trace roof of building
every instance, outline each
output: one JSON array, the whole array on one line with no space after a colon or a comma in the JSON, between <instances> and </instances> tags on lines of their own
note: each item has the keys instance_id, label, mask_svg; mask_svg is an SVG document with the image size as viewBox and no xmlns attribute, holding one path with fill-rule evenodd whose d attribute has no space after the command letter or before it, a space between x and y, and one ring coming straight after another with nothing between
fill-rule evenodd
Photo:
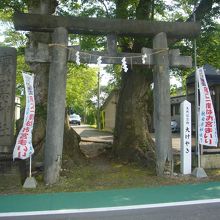
<instances>
[{"instance_id":1,"label":"roof of building","mask_svg":"<svg viewBox=\"0 0 220 220\"><path fill-rule=\"evenodd\" d=\"M178 104L185 100L186 100L186 95L180 95L178 96L172 96L170 100L171 102L171 104Z\"/></svg>"},{"instance_id":2,"label":"roof of building","mask_svg":"<svg viewBox=\"0 0 220 220\"><path fill-rule=\"evenodd\" d=\"M215 68L212 66L208 64L206 64L203 66L206 77L208 84L212 84L212 85L216 84L220 84L220 70ZM192 74L187 77L186 82L187 85L192 84L196 83L195 82L195 72L192 73Z\"/></svg>"},{"instance_id":3,"label":"roof of building","mask_svg":"<svg viewBox=\"0 0 220 220\"><path fill-rule=\"evenodd\" d=\"M112 91L106 99L101 107L102 110L104 110L107 105L114 95L118 96L119 91L116 89Z\"/></svg>"}]
</instances>

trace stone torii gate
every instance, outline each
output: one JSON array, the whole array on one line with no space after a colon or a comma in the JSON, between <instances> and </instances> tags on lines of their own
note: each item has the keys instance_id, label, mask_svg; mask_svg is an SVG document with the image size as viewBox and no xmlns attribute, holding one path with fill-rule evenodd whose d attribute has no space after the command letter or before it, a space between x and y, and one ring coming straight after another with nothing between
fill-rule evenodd
<instances>
[{"instance_id":1,"label":"stone torii gate","mask_svg":"<svg viewBox=\"0 0 220 220\"><path fill-rule=\"evenodd\" d=\"M180 56L179 50L168 50L167 37L176 39L196 37L200 31L200 24L193 22L150 22L139 20L133 20L75 17L65 17L48 15L26 14L14 14L14 22L16 30L32 31L37 32L52 32L52 45L47 45L39 44L37 48L28 48L25 53L27 62L50 62L48 98L47 123L45 153L50 158L45 165L45 172L47 173L45 182L49 184L55 183L58 179L61 162L63 142L66 80L66 75L67 61L72 62L76 61L75 48L67 47L68 33L102 35L107 35L108 52L95 52L92 56L88 54L81 58L80 62L91 63L97 63L98 56L102 56L102 63L111 64L121 64L121 58L126 56L128 64L137 65L143 65L141 57L144 54L148 55L144 64L154 66L154 114L156 138L157 171L160 176L163 172L166 161L172 161L171 131L170 126L171 117L170 114L170 95L169 72L169 66L176 67L192 67L192 59L188 56ZM153 37L153 49L143 48L141 53L118 53L116 49L116 35L121 36L138 36Z\"/></svg>"}]
</instances>

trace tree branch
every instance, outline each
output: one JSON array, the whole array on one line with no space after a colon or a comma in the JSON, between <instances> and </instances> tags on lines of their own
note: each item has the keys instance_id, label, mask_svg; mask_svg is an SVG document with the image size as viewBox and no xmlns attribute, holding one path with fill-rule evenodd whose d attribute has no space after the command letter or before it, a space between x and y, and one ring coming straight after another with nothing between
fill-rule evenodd
<instances>
[{"instance_id":1,"label":"tree branch","mask_svg":"<svg viewBox=\"0 0 220 220\"><path fill-rule=\"evenodd\" d=\"M186 21L188 22L189 21L193 21L194 19L193 17L195 13L195 17L197 22L202 20L205 16L212 8L213 2L214 4L213 0L201 0L199 4L193 12ZM169 45L174 44L178 41L180 40L174 39L169 39Z\"/></svg>"},{"instance_id":2,"label":"tree branch","mask_svg":"<svg viewBox=\"0 0 220 220\"><path fill-rule=\"evenodd\" d=\"M211 11L213 3L214 3L213 0L201 0L198 6L195 10L190 16L187 20L188 21L192 21L193 19L193 15L194 13L197 21L201 21L209 11Z\"/></svg>"},{"instance_id":3,"label":"tree branch","mask_svg":"<svg viewBox=\"0 0 220 220\"><path fill-rule=\"evenodd\" d=\"M99 3L100 1L103 5L105 9L106 13L106 17L110 18L108 17L110 17L108 11L108 9L104 1L103 0L99 0Z\"/></svg>"}]
</instances>

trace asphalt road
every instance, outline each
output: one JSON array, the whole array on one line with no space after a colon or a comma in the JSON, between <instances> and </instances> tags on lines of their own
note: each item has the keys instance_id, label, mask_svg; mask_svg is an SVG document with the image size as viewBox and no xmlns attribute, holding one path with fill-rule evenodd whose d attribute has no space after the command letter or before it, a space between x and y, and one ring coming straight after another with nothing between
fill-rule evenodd
<instances>
[{"instance_id":1,"label":"asphalt road","mask_svg":"<svg viewBox=\"0 0 220 220\"><path fill-rule=\"evenodd\" d=\"M54 214L34 215L22 216L0 217L0 219L11 220L11 219L22 220L36 220L34 219L41 220L84 220L147 220L206 220L220 220L220 202L213 202L215 203L200 204L196 204L180 205L176 206L174 205L167 207L145 208L136 209L135 207L131 209L127 210L98 211L81 213L73 213L61 214L62 211L60 211L60 214Z\"/></svg>"},{"instance_id":2,"label":"asphalt road","mask_svg":"<svg viewBox=\"0 0 220 220\"><path fill-rule=\"evenodd\" d=\"M15 219L21 220L22 219L39 219L43 220L52 219L56 220L60 219L75 220L140 220L144 219L151 220L177 220L181 219L188 220L220 220L220 182L205 182L203 183L178 185L168 186L162 186L143 188L138 188L82 192L65 192L55 193L33 194L5 195L0 195L0 219L10 220Z\"/></svg>"}]
</instances>

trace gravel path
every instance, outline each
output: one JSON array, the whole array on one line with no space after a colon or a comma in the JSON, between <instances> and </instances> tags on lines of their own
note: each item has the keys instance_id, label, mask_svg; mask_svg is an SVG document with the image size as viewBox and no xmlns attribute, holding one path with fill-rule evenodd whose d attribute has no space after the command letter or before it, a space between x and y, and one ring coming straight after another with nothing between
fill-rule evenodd
<instances>
[{"instance_id":1,"label":"gravel path","mask_svg":"<svg viewBox=\"0 0 220 220\"><path fill-rule=\"evenodd\" d=\"M92 158L97 157L106 151L107 149L111 148L113 141L113 134L110 132L100 131L87 125L82 125L78 126L73 126L73 129L80 135L81 139L80 146L81 150L84 154L86 156L89 158Z\"/></svg>"},{"instance_id":2,"label":"gravel path","mask_svg":"<svg viewBox=\"0 0 220 220\"><path fill-rule=\"evenodd\" d=\"M97 150L99 150L103 148L103 144L108 147L113 143L113 133L105 131L98 131L97 129L93 128L92 128L88 125L82 125L78 126L73 126L73 128L81 137L81 141L80 145L83 146L88 145L88 149L95 146L99 149ZM179 154L180 150L180 133L172 133L172 145L174 154ZM151 134L153 139L154 139L154 134ZM192 141L192 144L194 144L194 138Z\"/></svg>"},{"instance_id":3,"label":"gravel path","mask_svg":"<svg viewBox=\"0 0 220 220\"><path fill-rule=\"evenodd\" d=\"M87 125L82 125L80 126L73 126L73 129L81 136L81 140L87 142L85 141L98 142L104 142L109 143L109 144L113 142L113 134L110 132L104 131L100 131L94 128L92 128Z\"/></svg>"}]
</instances>

